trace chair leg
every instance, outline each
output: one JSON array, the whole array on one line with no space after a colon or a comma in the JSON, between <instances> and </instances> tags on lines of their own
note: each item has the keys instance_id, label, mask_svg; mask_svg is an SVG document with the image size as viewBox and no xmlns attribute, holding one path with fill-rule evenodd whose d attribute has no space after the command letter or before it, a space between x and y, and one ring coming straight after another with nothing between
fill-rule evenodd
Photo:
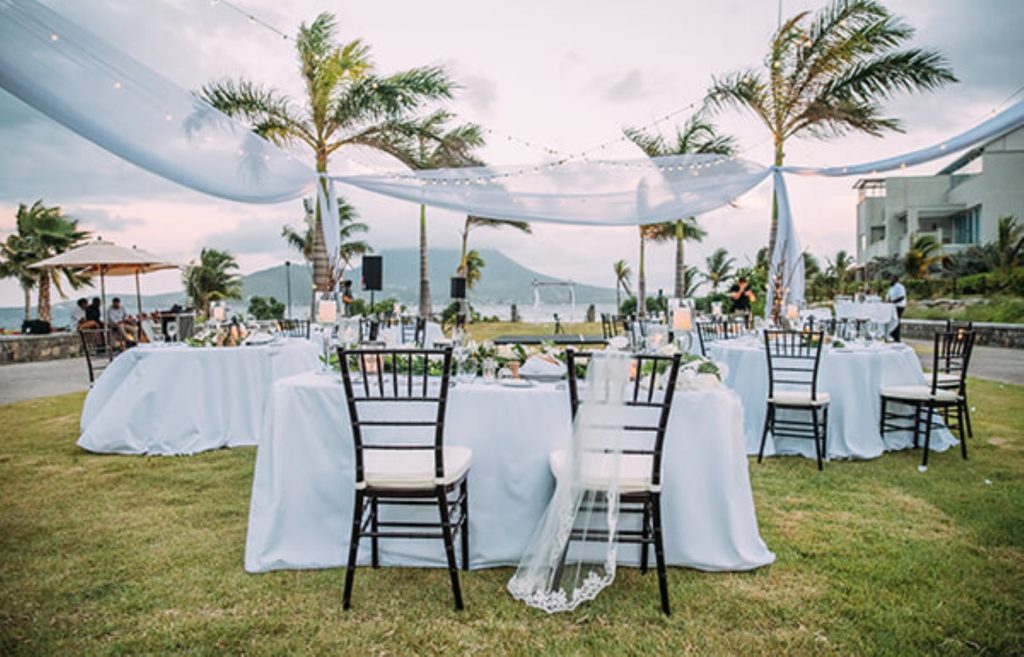
<instances>
[{"instance_id":1,"label":"chair leg","mask_svg":"<svg viewBox=\"0 0 1024 657\"><path fill-rule=\"evenodd\" d=\"M665 558L663 546L660 501L660 495L656 494L652 496L651 502L653 519L653 531L654 547L658 577L662 611L667 615L671 615Z\"/></svg>"},{"instance_id":2,"label":"chair leg","mask_svg":"<svg viewBox=\"0 0 1024 657\"><path fill-rule=\"evenodd\" d=\"M355 497L355 502L353 510L353 517L352 528L350 537L349 552L344 585L343 602L343 609L350 609L351 595L353 587L360 534L360 529L363 512L363 492L357 489Z\"/></svg>"},{"instance_id":3,"label":"chair leg","mask_svg":"<svg viewBox=\"0 0 1024 657\"><path fill-rule=\"evenodd\" d=\"M881 410L880 415L879 428L880 436L884 439L886 431L886 423L887 401L885 397L881 397Z\"/></svg>"},{"instance_id":4,"label":"chair leg","mask_svg":"<svg viewBox=\"0 0 1024 657\"><path fill-rule=\"evenodd\" d=\"M923 455L922 466L927 467L930 448L930 442L935 405L933 400L928 402L925 429L925 433Z\"/></svg>"},{"instance_id":5,"label":"chair leg","mask_svg":"<svg viewBox=\"0 0 1024 657\"><path fill-rule=\"evenodd\" d=\"M378 531L378 516L379 510L378 499L374 496L371 501L371 529L375 535ZM379 542L378 537L374 535L371 542L371 564L374 569L379 568Z\"/></svg>"},{"instance_id":6,"label":"chair leg","mask_svg":"<svg viewBox=\"0 0 1024 657\"><path fill-rule=\"evenodd\" d=\"M644 502L642 522L641 562L640 564L641 574L646 574L648 571L648 559L649 545L647 541L650 537L650 500Z\"/></svg>"},{"instance_id":7,"label":"chair leg","mask_svg":"<svg viewBox=\"0 0 1024 657\"><path fill-rule=\"evenodd\" d=\"M968 460L967 445L964 423L965 413L967 411L966 404L966 400L957 402L956 410L958 419L958 430L960 441L962 457L964 460Z\"/></svg>"},{"instance_id":8,"label":"chair leg","mask_svg":"<svg viewBox=\"0 0 1024 657\"><path fill-rule=\"evenodd\" d=\"M819 471L823 471L822 452L822 447L820 443L818 414L818 410L816 406L812 406L811 409L814 441L816 454L817 467Z\"/></svg>"},{"instance_id":9,"label":"chair leg","mask_svg":"<svg viewBox=\"0 0 1024 657\"><path fill-rule=\"evenodd\" d=\"M763 454L769 429L774 420L774 407L772 404L768 404L766 411L765 419L759 448L757 462L762 464L763 458Z\"/></svg>"},{"instance_id":10,"label":"chair leg","mask_svg":"<svg viewBox=\"0 0 1024 657\"><path fill-rule=\"evenodd\" d=\"M463 609L463 603L455 554L452 531L448 509L447 494L443 488L438 488L437 496L444 544L453 593L455 610L459 611Z\"/></svg>"},{"instance_id":11,"label":"chair leg","mask_svg":"<svg viewBox=\"0 0 1024 657\"><path fill-rule=\"evenodd\" d=\"M828 428L829 406L824 406L823 410L822 429L822 446L823 456L827 462L829 459L828 444L829 426Z\"/></svg>"},{"instance_id":12,"label":"chair leg","mask_svg":"<svg viewBox=\"0 0 1024 657\"><path fill-rule=\"evenodd\" d=\"M469 520L468 489L467 480L464 479L461 485L461 495L462 499L461 512L461 523L460 532L462 559L462 568L465 572L469 570Z\"/></svg>"},{"instance_id":13,"label":"chair leg","mask_svg":"<svg viewBox=\"0 0 1024 657\"><path fill-rule=\"evenodd\" d=\"M919 436L920 438L921 414L921 404L917 403L914 404L913 421L914 425L912 442L914 450L920 448L920 443Z\"/></svg>"},{"instance_id":14,"label":"chair leg","mask_svg":"<svg viewBox=\"0 0 1024 657\"><path fill-rule=\"evenodd\" d=\"M973 432L970 413L970 405L965 392L963 406L964 418L966 421L967 436L973 440Z\"/></svg>"}]
</instances>

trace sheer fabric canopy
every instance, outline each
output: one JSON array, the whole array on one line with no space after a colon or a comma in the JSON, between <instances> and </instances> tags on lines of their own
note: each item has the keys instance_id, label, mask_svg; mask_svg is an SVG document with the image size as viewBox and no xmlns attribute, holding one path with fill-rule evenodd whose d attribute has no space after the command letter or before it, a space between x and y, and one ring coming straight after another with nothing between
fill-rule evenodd
<instances>
[{"instance_id":1,"label":"sheer fabric canopy","mask_svg":"<svg viewBox=\"0 0 1024 657\"><path fill-rule=\"evenodd\" d=\"M982 143L1024 125L1024 100L961 134L930 147L872 162L834 167L769 167L743 160L716 156L681 156L636 160L574 160L532 165L394 172L321 178L295 156L257 136L247 128L98 37L33 0L0 0L0 85L30 105L103 148L151 172L189 188L229 200L254 203L275 203L297 198L316 189L328 255L336 265L340 246L335 181L412 202L489 217L583 225L610 226L647 224L703 214L732 202L771 175L778 196L778 234L771 265L773 278L780 272L787 303L803 300L803 268L783 174L834 176L872 174L927 162Z\"/></svg>"}]
</instances>

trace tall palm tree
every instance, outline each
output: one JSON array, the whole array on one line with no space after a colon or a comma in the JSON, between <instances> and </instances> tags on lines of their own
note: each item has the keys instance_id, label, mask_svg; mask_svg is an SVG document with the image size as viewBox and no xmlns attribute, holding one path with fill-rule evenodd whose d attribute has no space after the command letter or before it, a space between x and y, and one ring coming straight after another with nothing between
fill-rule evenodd
<instances>
[{"instance_id":1,"label":"tall palm tree","mask_svg":"<svg viewBox=\"0 0 1024 657\"><path fill-rule=\"evenodd\" d=\"M438 110L413 123L412 127L392 143L390 153L412 169L418 170L479 165L480 161L473 155L473 151L484 144L483 130L478 124L467 123L450 127L450 122L456 117L446 110ZM429 282L427 239L426 208L421 204L419 210L419 251L420 259L419 316L427 319L432 313Z\"/></svg>"},{"instance_id":2,"label":"tall palm tree","mask_svg":"<svg viewBox=\"0 0 1024 657\"><path fill-rule=\"evenodd\" d=\"M735 259L729 256L726 248L717 248L711 255L706 258L706 264L707 270L705 274L705 280L710 283L713 292L717 292L718 286L723 282L729 278L732 272Z\"/></svg>"},{"instance_id":3,"label":"tall palm tree","mask_svg":"<svg viewBox=\"0 0 1024 657\"><path fill-rule=\"evenodd\" d=\"M683 280L682 295L678 298L687 298L695 296L698 288L701 282L700 272L696 267L686 266L683 275Z\"/></svg>"},{"instance_id":4,"label":"tall palm tree","mask_svg":"<svg viewBox=\"0 0 1024 657\"><path fill-rule=\"evenodd\" d=\"M773 36L764 68L744 70L713 80L707 96L707 104L713 109L731 106L750 110L763 122L774 138L774 165L783 165L786 145L788 138L807 135L824 140L857 131L879 137L888 130L901 131L900 120L883 116L881 104L901 92L931 91L957 80L943 55L936 51L919 48L900 48L914 36L914 29L883 6L879 0L832 0L829 5L814 14L804 10L784 22ZM768 253L774 252L777 229L777 204L773 202Z\"/></svg>"},{"instance_id":5,"label":"tall palm tree","mask_svg":"<svg viewBox=\"0 0 1024 657\"><path fill-rule=\"evenodd\" d=\"M29 266L37 261L26 239L22 236L15 233L8 236L4 242L0 243L0 278L16 278L23 292L24 302L24 321L29 321L31 317L31 294L38 281L38 270L33 269Z\"/></svg>"},{"instance_id":6,"label":"tall palm tree","mask_svg":"<svg viewBox=\"0 0 1024 657\"><path fill-rule=\"evenodd\" d=\"M841 294L845 284L849 279L850 274L849 270L855 263L854 258L845 250L839 250L833 259L826 258L827 265L826 270L826 275L835 281L836 289ZM807 272L805 267L805 277Z\"/></svg>"},{"instance_id":7,"label":"tall palm tree","mask_svg":"<svg viewBox=\"0 0 1024 657\"><path fill-rule=\"evenodd\" d=\"M21 256L37 261L52 257L76 247L89 236L89 231L78 230L78 221L65 216L59 206L45 207L41 199L29 206L20 203L16 215L17 238L15 247L22 251ZM73 290L92 283L89 279L70 269L35 269L37 293L37 319L48 322L52 321L51 304L51 283L62 297L66 297L63 285L66 281Z\"/></svg>"},{"instance_id":8,"label":"tall palm tree","mask_svg":"<svg viewBox=\"0 0 1024 657\"><path fill-rule=\"evenodd\" d=\"M620 259L613 264L613 268L616 278L616 284L615 288L616 294L616 313L621 306L620 290L625 293L627 298L633 295L630 288L632 273L631 269L624 259Z\"/></svg>"},{"instance_id":9,"label":"tall palm tree","mask_svg":"<svg viewBox=\"0 0 1024 657\"><path fill-rule=\"evenodd\" d=\"M624 135L650 157L696 154L733 155L736 149L735 139L731 136L719 134L714 125L698 112L687 119L682 127L677 127L674 139L670 144L659 134L649 132L641 128L626 127L623 131ZM658 242L674 240L676 244L675 283L674 296L681 298L684 285L685 259L685 240L701 242L707 233L700 228L694 216L681 219L654 225L645 232L641 227L641 249L646 239ZM645 273L642 266L638 274L638 287L646 289ZM642 294L638 302L641 316L645 310L645 301Z\"/></svg>"},{"instance_id":10,"label":"tall palm tree","mask_svg":"<svg viewBox=\"0 0 1024 657\"><path fill-rule=\"evenodd\" d=\"M444 69L439 67L417 67L386 76L378 75L370 56L370 48L358 40L339 44L336 40L336 23L334 15L324 12L309 25L301 24L295 41L305 93L300 106L278 91L246 80L211 83L201 88L200 97L218 110L248 123L255 133L280 146L304 145L313 151L317 172L326 173L330 156L347 146L364 146L390 154L411 135L419 134L415 114L428 102L452 97L453 84ZM332 287L318 206L314 212L313 245L314 283L322 292Z\"/></svg>"},{"instance_id":11,"label":"tall palm tree","mask_svg":"<svg viewBox=\"0 0 1024 657\"><path fill-rule=\"evenodd\" d=\"M921 279L928 277L933 269L943 261L942 248L940 243L931 235L918 235L913 241L903 260L903 267L909 277Z\"/></svg>"},{"instance_id":12,"label":"tall palm tree","mask_svg":"<svg viewBox=\"0 0 1024 657\"><path fill-rule=\"evenodd\" d=\"M996 263L997 269L1008 276L1016 266L1020 265L1024 257L1024 226L1011 216L1004 216L999 219L997 229L997 235L994 245L998 259Z\"/></svg>"},{"instance_id":13,"label":"tall palm tree","mask_svg":"<svg viewBox=\"0 0 1024 657\"><path fill-rule=\"evenodd\" d=\"M198 264L194 261L187 266L183 274L183 283L189 298L197 309L202 309L204 317L209 317L211 301L230 299L240 299L242 295L242 281L237 273L238 265L233 255L226 251L203 247Z\"/></svg>"},{"instance_id":14,"label":"tall palm tree","mask_svg":"<svg viewBox=\"0 0 1024 657\"><path fill-rule=\"evenodd\" d=\"M354 207L342 198L338 202L339 224L339 242L340 268L336 278L332 278L331 285L332 289L336 280L344 277L344 273L348 268L355 257L374 252L372 248L365 240L355 238L356 235L368 232L369 228L366 224L357 221L358 214ZM301 254L309 264L313 265L313 253L315 238L313 231L313 220L312 204L306 200L307 213L306 224L301 232L287 225L282 228L282 236L292 248Z\"/></svg>"},{"instance_id":15,"label":"tall palm tree","mask_svg":"<svg viewBox=\"0 0 1024 657\"><path fill-rule=\"evenodd\" d=\"M490 228L499 229L505 227L513 228L525 234L532 234L532 229L529 223L524 221L487 218L473 215L467 215L461 235L462 240L461 245L461 254L457 271L460 276L466 276L466 263L469 233L476 228Z\"/></svg>"},{"instance_id":16,"label":"tall palm tree","mask_svg":"<svg viewBox=\"0 0 1024 657\"><path fill-rule=\"evenodd\" d=\"M466 284L468 289L473 289L476 284L482 277L482 271L486 263L479 253L475 250L470 250L466 255L463 261L463 271L466 278Z\"/></svg>"}]
</instances>

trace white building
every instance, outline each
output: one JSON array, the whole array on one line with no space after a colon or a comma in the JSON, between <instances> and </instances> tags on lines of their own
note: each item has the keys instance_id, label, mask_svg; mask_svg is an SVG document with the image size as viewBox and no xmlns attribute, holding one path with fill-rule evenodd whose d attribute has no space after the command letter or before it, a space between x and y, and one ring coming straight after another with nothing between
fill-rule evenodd
<instances>
[{"instance_id":1,"label":"white building","mask_svg":"<svg viewBox=\"0 0 1024 657\"><path fill-rule=\"evenodd\" d=\"M864 264L878 256L903 256L917 235L927 234L934 236L948 254L996 239L998 219L1009 214L1024 222L1024 128L1020 128L971 150L933 176L914 176L860 179L853 187L859 191L857 210L857 262Z\"/></svg>"}]
</instances>

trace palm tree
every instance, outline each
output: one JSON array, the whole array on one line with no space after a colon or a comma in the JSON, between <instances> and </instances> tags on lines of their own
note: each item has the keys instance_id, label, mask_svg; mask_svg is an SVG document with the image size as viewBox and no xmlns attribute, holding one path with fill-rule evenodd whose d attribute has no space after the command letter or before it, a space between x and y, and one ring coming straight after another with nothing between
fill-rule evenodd
<instances>
[{"instance_id":1,"label":"palm tree","mask_svg":"<svg viewBox=\"0 0 1024 657\"><path fill-rule=\"evenodd\" d=\"M482 277L482 271L486 263L476 250L470 250L466 255L463 261L463 269L466 280L467 289L473 289L475 285Z\"/></svg>"},{"instance_id":2,"label":"palm tree","mask_svg":"<svg viewBox=\"0 0 1024 657\"><path fill-rule=\"evenodd\" d=\"M695 296L698 288L701 282L701 278L699 270L695 267L686 266L683 275L683 280L682 295L678 298L687 298Z\"/></svg>"},{"instance_id":3,"label":"palm tree","mask_svg":"<svg viewBox=\"0 0 1024 657\"><path fill-rule=\"evenodd\" d=\"M909 277L921 279L928 277L933 268L943 262L942 247L933 235L918 235L913 241L909 250L904 256L903 267Z\"/></svg>"},{"instance_id":4,"label":"palm tree","mask_svg":"<svg viewBox=\"0 0 1024 657\"><path fill-rule=\"evenodd\" d=\"M735 138L719 134L715 126L698 112L687 119L681 128L677 127L674 143L669 143L659 134L652 134L641 128L624 128L624 135L650 157L695 154L708 154L729 156L735 154ZM641 227L641 251L646 238L658 242L672 240L676 243L675 286L674 295L681 299L684 285L685 257L685 240L701 242L707 233L697 225L696 217L688 217L678 220L654 225L645 232ZM638 275L638 287L645 291L646 284L644 267L642 263ZM638 304L641 316L645 311L644 292L641 292Z\"/></svg>"},{"instance_id":5,"label":"palm tree","mask_svg":"<svg viewBox=\"0 0 1024 657\"><path fill-rule=\"evenodd\" d=\"M837 137L853 131L879 136L890 130L901 131L900 120L882 116L881 104L901 92L930 91L957 80L943 55L936 51L918 48L899 49L914 36L914 29L883 6L879 0L834 0L814 15L807 11L800 12L782 24L773 36L764 69L747 69L713 80L707 96L708 107L716 110L726 106L749 109L762 121L773 137L776 166L784 163L786 140L806 134L821 139ZM774 252L777 228L777 204L773 204L768 253Z\"/></svg>"},{"instance_id":6,"label":"palm tree","mask_svg":"<svg viewBox=\"0 0 1024 657\"><path fill-rule=\"evenodd\" d=\"M211 301L242 298L242 279L234 272L239 269L235 258L228 252L210 248L203 248L200 255L199 263L192 262L186 268L183 275L183 282L188 296L195 308L202 309L204 317L209 317Z\"/></svg>"},{"instance_id":7,"label":"palm tree","mask_svg":"<svg viewBox=\"0 0 1024 657\"><path fill-rule=\"evenodd\" d=\"M613 268L616 278L616 284L615 288L616 294L616 313L621 305L620 290L625 293L627 298L633 295L630 288L632 273L631 269L625 260L621 259L613 263Z\"/></svg>"},{"instance_id":8,"label":"palm tree","mask_svg":"<svg viewBox=\"0 0 1024 657\"><path fill-rule=\"evenodd\" d=\"M16 215L17 238L14 245L20 258L29 258L34 262L58 255L77 246L89 236L89 232L78 230L77 220L64 216L59 206L45 207L41 199L29 206L20 203ZM38 290L36 318L46 322L52 321L50 287L54 286L62 298L66 297L63 287L65 280L73 290L92 283L89 279L69 269L33 269Z\"/></svg>"},{"instance_id":9,"label":"palm tree","mask_svg":"<svg viewBox=\"0 0 1024 657\"><path fill-rule=\"evenodd\" d=\"M370 48L357 39L340 45L336 41L336 23L334 15L324 12L309 25L301 24L295 39L304 91L303 105L299 106L280 92L246 80L211 83L201 88L200 97L221 112L247 122L255 133L280 146L304 145L313 150L317 172L326 173L330 156L346 146L364 146L390 154L411 135L420 134L414 114L428 102L452 97L453 85L444 69L439 67L418 67L385 76L377 75L370 54ZM318 206L314 212L312 260L316 287L323 292L331 289L331 280Z\"/></svg>"},{"instance_id":10,"label":"palm tree","mask_svg":"<svg viewBox=\"0 0 1024 657\"><path fill-rule=\"evenodd\" d=\"M836 290L841 294L845 284L849 278L849 270L855 263L853 257L845 250L839 250L834 259L826 258L827 265L825 274L835 282ZM805 277L807 274L805 267Z\"/></svg>"},{"instance_id":11,"label":"palm tree","mask_svg":"<svg viewBox=\"0 0 1024 657\"><path fill-rule=\"evenodd\" d=\"M997 260L996 265L998 270L1007 275L1011 273L1014 267L1018 266L1024 258L1024 227L1012 215L999 218L996 239L994 243Z\"/></svg>"},{"instance_id":12,"label":"palm tree","mask_svg":"<svg viewBox=\"0 0 1024 657\"><path fill-rule=\"evenodd\" d=\"M0 278L16 278L23 292L24 298L24 314L23 318L27 323L31 318L31 293L38 281L38 270L29 267L37 260L24 237L16 233L8 236L4 242L0 243Z\"/></svg>"},{"instance_id":13,"label":"palm tree","mask_svg":"<svg viewBox=\"0 0 1024 657\"><path fill-rule=\"evenodd\" d=\"M462 239L461 254L457 271L460 276L466 276L466 262L469 233L476 228L492 228L499 229L505 227L513 228L525 234L532 234L532 229L529 223L524 221L497 219L486 218L473 215L467 215L461 235Z\"/></svg>"},{"instance_id":14,"label":"palm tree","mask_svg":"<svg viewBox=\"0 0 1024 657\"><path fill-rule=\"evenodd\" d=\"M365 240L355 239L355 235L368 232L369 228L366 224L357 221L358 214L354 207L342 198L338 202L339 224L339 241L340 269L336 277L332 278L332 289L337 280L344 277L344 273L356 256L361 256L373 252L372 248ZM290 246L304 257L308 264L312 265L314 243L312 203L307 200L303 202L307 210L306 223L304 230L300 232L287 225L282 228L282 235Z\"/></svg>"},{"instance_id":15,"label":"palm tree","mask_svg":"<svg viewBox=\"0 0 1024 657\"><path fill-rule=\"evenodd\" d=\"M718 287L721 283L729 278L733 270L734 258L728 256L728 251L724 248L717 248L711 255L706 258L706 264L707 270L705 274L705 280L710 283L713 292L717 292Z\"/></svg>"}]
</instances>

